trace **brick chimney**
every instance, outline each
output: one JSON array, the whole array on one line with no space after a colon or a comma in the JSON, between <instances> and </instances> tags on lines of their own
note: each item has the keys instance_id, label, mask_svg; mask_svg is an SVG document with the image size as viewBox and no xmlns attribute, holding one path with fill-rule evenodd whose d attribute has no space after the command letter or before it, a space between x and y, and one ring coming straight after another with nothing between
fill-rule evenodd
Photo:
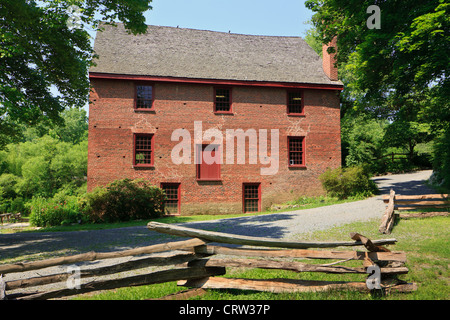
<instances>
[{"instance_id":1,"label":"brick chimney","mask_svg":"<svg viewBox=\"0 0 450 320\"><path fill-rule=\"evenodd\" d=\"M330 47L334 47L336 52L337 50L337 42L336 37L327 45L324 44L322 48L323 64L323 69L325 73L329 78L331 80L338 80L338 70L336 66L335 65L336 60L335 57L336 53L330 54L327 52L327 48Z\"/></svg>"}]
</instances>

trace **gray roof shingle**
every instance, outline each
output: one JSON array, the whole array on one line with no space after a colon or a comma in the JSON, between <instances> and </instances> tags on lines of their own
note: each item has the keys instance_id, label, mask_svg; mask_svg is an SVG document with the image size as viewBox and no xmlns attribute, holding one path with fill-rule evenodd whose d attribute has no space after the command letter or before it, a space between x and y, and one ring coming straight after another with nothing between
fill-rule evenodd
<instances>
[{"instance_id":1,"label":"gray roof shingle","mask_svg":"<svg viewBox=\"0 0 450 320\"><path fill-rule=\"evenodd\" d=\"M122 24L117 24L117 27L106 25L104 31L98 32L95 40L94 51L100 56L96 61L97 66L91 67L90 72L117 74L204 79L280 82L316 84L330 84L341 85L341 81L331 81L325 74L322 68L322 60L306 42L301 37L261 36L237 34L181 28L157 26L148 26L147 33L135 36L127 33Z\"/></svg>"}]
</instances>

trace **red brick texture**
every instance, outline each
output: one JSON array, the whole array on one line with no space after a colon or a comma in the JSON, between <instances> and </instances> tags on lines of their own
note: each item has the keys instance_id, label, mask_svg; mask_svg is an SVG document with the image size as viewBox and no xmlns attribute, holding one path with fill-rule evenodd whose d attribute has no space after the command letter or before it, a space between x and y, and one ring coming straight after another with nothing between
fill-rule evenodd
<instances>
[{"instance_id":1,"label":"red brick texture","mask_svg":"<svg viewBox=\"0 0 450 320\"><path fill-rule=\"evenodd\" d=\"M328 167L333 168L341 166L339 93L335 90L304 89L304 116L287 116L287 90L283 88L232 86L232 114L214 114L214 86L205 84L165 83L154 82L154 111L134 111L134 81L119 80L91 79L92 91L89 115L88 190L104 185L116 179L129 178L144 178L156 185L173 182L180 183L180 214L201 214L240 213L243 209L243 183L261 183L262 210L273 204L295 199L302 195L315 195L324 193L318 178ZM202 129L218 128L224 135L223 150L224 162L221 166L221 181L197 181L194 161L194 144L190 144L192 164L173 164L170 151L180 142L171 140L172 131L184 128L194 137L194 121L202 121ZM267 129L270 150L270 129L279 129L279 163L278 174L262 176L259 169L270 166L259 163L249 164L247 147L245 164L225 164L226 141L225 136L226 129ZM133 168L133 133L154 133L154 166L149 168ZM305 168L288 168L287 136L305 136Z\"/></svg>"},{"instance_id":2,"label":"red brick texture","mask_svg":"<svg viewBox=\"0 0 450 320\"><path fill-rule=\"evenodd\" d=\"M322 47L323 65L323 69L325 73L330 79L331 80L338 80L338 69L336 65L335 66L336 61L335 56L336 56L337 48L337 38L335 38L327 45L323 45ZM335 51L336 52L331 54L326 51L330 47L334 47Z\"/></svg>"}]
</instances>

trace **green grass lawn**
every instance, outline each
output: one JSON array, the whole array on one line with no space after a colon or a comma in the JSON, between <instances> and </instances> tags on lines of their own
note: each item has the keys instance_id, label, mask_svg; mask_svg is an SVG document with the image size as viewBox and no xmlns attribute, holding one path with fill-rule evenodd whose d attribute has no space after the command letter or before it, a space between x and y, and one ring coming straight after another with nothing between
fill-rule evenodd
<instances>
[{"instance_id":1,"label":"green grass lawn","mask_svg":"<svg viewBox=\"0 0 450 320\"><path fill-rule=\"evenodd\" d=\"M398 240L397 244L389 247L393 251L405 251L408 259L406 264L409 269L409 274L398 276L401 280L418 283L418 290L412 293L392 293L386 296L373 296L369 294L346 290L335 291L323 293L284 293L280 294L235 290L208 290L207 294L192 299L221 300L348 300L369 300L374 299L397 300L446 300L450 298L448 266L450 262L449 231L449 217L434 217L433 218L400 220L394 227L392 234L388 236L378 234L379 219L362 223L354 223L302 236L302 240L315 240L319 241L336 240L349 240L349 232L357 232L373 239L394 238ZM336 275L317 273L297 273L289 271L253 269L244 269L228 268L225 277L257 279L284 278L311 280L342 281L365 281L368 275ZM157 298L186 289L182 287L177 287L176 282L165 283L139 287L125 288L99 293L93 293L76 298L78 299L123 300L135 300ZM311 260L310 263L329 263L329 260ZM351 261L344 264L360 266L360 262Z\"/></svg>"}]
</instances>

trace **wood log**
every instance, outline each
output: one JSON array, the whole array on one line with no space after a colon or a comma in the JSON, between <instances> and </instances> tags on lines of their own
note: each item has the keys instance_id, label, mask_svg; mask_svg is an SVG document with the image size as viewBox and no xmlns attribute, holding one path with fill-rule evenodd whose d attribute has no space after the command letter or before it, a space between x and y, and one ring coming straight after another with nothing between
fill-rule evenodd
<instances>
[{"instance_id":1,"label":"wood log","mask_svg":"<svg viewBox=\"0 0 450 320\"><path fill-rule=\"evenodd\" d=\"M0 300L5 300L6 298L6 292L5 294L6 289L6 285L3 279L3 275L1 273L0 276Z\"/></svg>"},{"instance_id":2,"label":"wood log","mask_svg":"<svg viewBox=\"0 0 450 320\"><path fill-rule=\"evenodd\" d=\"M273 247L300 249L313 248L321 248L345 246L357 246L363 244L359 241L326 242L297 242L285 241L276 239L255 237L229 234L225 233L201 230L174 225L166 224L155 222L151 222L146 226L151 230L163 233L185 237L192 237L199 238L206 241L215 242L234 244ZM384 239L382 240L373 240L373 244L394 244L397 239Z\"/></svg>"},{"instance_id":3,"label":"wood log","mask_svg":"<svg viewBox=\"0 0 450 320\"><path fill-rule=\"evenodd\" d=\"M167 257L152 257L135 260L104 267L96 268L92 269L80 270L80 278L85 278L95 276L102 276L127 271L139 269L151 266L164 266L184 263L198 258L195 254L189 253L179 254ZM60 273L52 275L16 280L6 282L6 290L11 290L55 283L67 280L72 275L69 273Z\"/></svg>"},{"instance_id":4,"label":"wood log","mask_svg":"<svg viewBox=\"0 0 450 320\"><path fill-rule=\"evenodd\" d=\"M390 234L393 228L395 222L398 217L398 214L394 213L392 216L392 217L388 222L387 226L386 227L385 234Z\"/></svg>"},{"instance_id":5,"label":"wood log","mask_svg":"<svg viewBox=\"0 0 450 320\"><path fill-rule=\"evenodd\" d=\"M227 267L273 269L278 269L299 272L319 272L335 274L353 273L360 274L366 274L366 268L358 268L333 265L307 264L298 262L288 261L263 260L261 259L228 259L206 258L202 259L193 260L188 263L188 266L197 267ZM408 268L404 267L398 267L396 268L380 268L382 274L404 274L408 273Z\"/></svg>"},{"instance_id":6,"label":"wood log","mask_svg":"<svg viewBox=\"0 0 450 320\"><path fill-rule=\"evenodd\" d=\"M400 206L396 204L394 208L396 210L400 210L398 211L405 210L412 210L429 209L443 209L450 208L450 204L446 205L430 205L404 206Z\"/></svg>"},{"instance_id":7,"label":"wood log","mask_svg":"<svg viewBox=\"0 0 450 320\"><path fill-rule=\"evenodd\" d=\"M373 244L371 240L364 236L359 234L360 233L350 233L351 238L354 240L361 241L368 251L373 252L390 252L390 250L386 248L381 246L377 246Z\"/></svg>"},{"instance_id":8,"label":"wood log","mask_svg":"<svg viewBox=\"0 0 450 320\"><path fill-rule=\"evenodd\" d=\"M225 274L225 268L213 268L191 268L173 269L155 272L147 274L134 276L118 279L95 281L84 284L81 284L79 289L71 289L67 288L53 291L38 293L17 298L17 300L44 300L75 295L101 290L109 290L123 287L138 286L181 280L208 277L214 275L221 275Z\"/></svg>"},{"instance_id":9,"label":"wood log","mask_svg":"<svg viewBox=\"0 0 450 320\"><path fill-rule=\"evenodd\" d=\"M399 215L401 219L420 218L424 218L440 216L449 216L450 214L450 212L445 212L441 211L443 212L422 212L412 213L406 214L408 213L402 213Z\"/></svg>"},{"instance_id":10,"label":"wood log","mask_svg":"<svg viewBox=\"0 0 450 320\"><path fill-rule=\"evenodd\" d=\"M398 200L414 200L433 199L450 199L449 194L428 194L426 195L396 195L395 198L396 202ZM383 201L388 202L389 198L389 195L383 195Z\"/></svg>"},{"instance_id":11,"label":"wood log","mask_svg":"<svg viewBox=\"0 0 450 320\"><path fill-rule=\"evenodd\" d=\"M203 279L196 279L184 281L180 281L176 284L182 286L209 289L233 289L259 291L278 293L289 292L323 292L332 290L343 289L354 290L364 292L370 292L365 282L322 281L284 279L269 279L265 280L261 279L238 279L228 278L210 277ZM400 284L388 288L392 291L409 292L417 290L417 285L414 283L410 283L406 284Z\"/></svg>"},{"instance_id":12,"label":"wood log","mask_svg":"<svg viewBox=\"0 0 450 320\"><path fill-rule=\"evenodd\" d=\"M379 228L379 232L382 233L386 233L387 229L387 227L391 219L393 219L394 208L395 192L393 189L390 189L389 203L383 216Z\"/></svg>"},{"instance_id":13,"label":"wood log","mask_svg":"<svg viewBox=\"0 0 450 320\"><path fill-rule=\"evenodd\" d=\"M395 199L395 204L397 205L401 205L420 206L450 206L450 202L445 200L439 201L426 201L408 200L404 200L402 201Z\"/></svg>"},{"instance_id":14,"label":"wood log","mask_svg":"<svg viewBox=\"0 0 450 320\"><path fill-rule=\"evenodd\" d=\"M294 249L289 250L271 249L254 249L232 248L228 248L219 246L206 245L200 246L195 249L195 253L212 255L215 254L219 254L236 256L259 257L286 258L296 258L319 259L330 259L345 260L349 259L358 260L364 260L367 252L360 251L340 251L318 250ZM369 258L374 261L387 261L406 262L406 254L403 252L368 252Z\"/></svg>"},{"instance_id":15,"label":"wood log","mask_svg":"<svg viewBox=\"0 0 450 320\"><path fill-rule=\"evenodd\" d=\"M199 239L189 239L189 240L166 243L122 251L100 253L92 252L71 256L55 258L40 261L25 263L17 263L0 265L0 274L5 274L15 272L20 272L34 270L58 265L71 264L79 262L99 260L104 259L117 258L129 256L135 256L145 254L175 250L187 248L205 244L206 242Z\"/></svg>"},{"instance_id":16,"label":"wood log","mask_svg":"<svg viewBox=\"0 0 450 320\"><path fill-rule=\"evenodd\" d=\"M149 300L186 300L193 297L201 296L207 294L207 291L201 288L195 288L193 289L183 290L179 292L173 294L167 295L163 297L155 299L146 299Z\"/></svg>"}]
</instances>

